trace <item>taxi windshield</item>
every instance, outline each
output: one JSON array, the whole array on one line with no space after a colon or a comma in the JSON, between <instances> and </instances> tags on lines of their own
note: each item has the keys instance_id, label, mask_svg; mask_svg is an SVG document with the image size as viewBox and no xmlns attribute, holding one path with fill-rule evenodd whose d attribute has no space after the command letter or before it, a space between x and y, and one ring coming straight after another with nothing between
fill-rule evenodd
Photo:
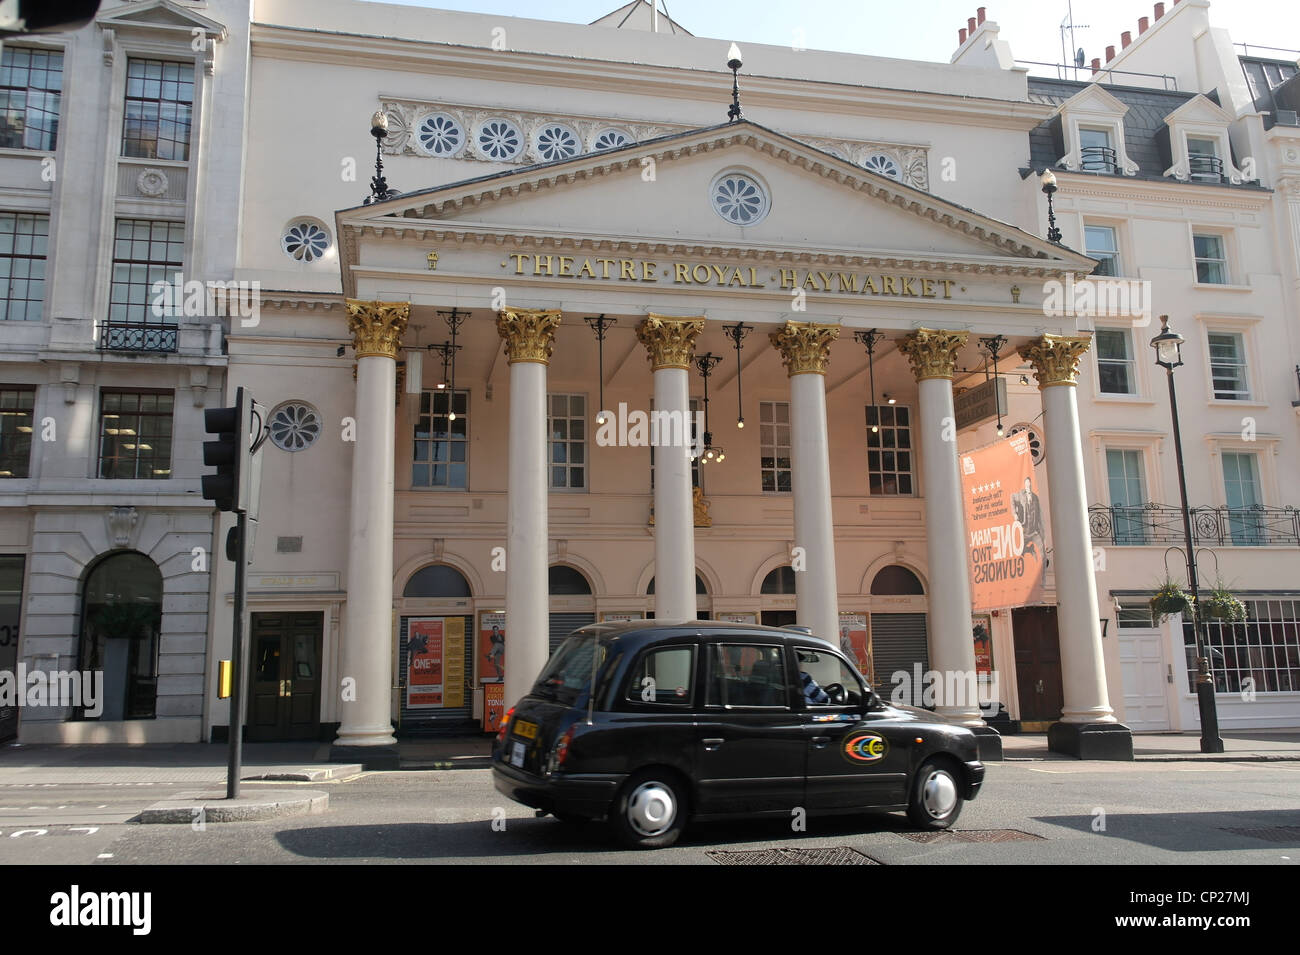
<instances>
[{"instance_id":1,"label":"taxi windshield","mask_svg":"<svg viewBox=\"0 0 1300 955\"><path fill-rule=\"evenodd\" d=\"M578 632L569 636L554 653L534 685L533 694L567 702L571 702L591 685L593 675L597 674L605 662L607 649L593 634Z\"/></svg>"}]
</instances>

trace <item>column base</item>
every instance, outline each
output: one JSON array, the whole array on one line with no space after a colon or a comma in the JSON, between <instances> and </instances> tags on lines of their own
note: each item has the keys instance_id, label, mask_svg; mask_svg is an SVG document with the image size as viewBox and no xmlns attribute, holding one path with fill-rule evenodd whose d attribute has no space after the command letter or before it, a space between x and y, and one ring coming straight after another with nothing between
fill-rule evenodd
<instances>
[{"instance_id":1,"label":"column base","mask_svg":"<svg viewBox=\"0 0 1300 955\"><path fill-rule=\"evenodd\" d=\"M329 762L336 763L361 763L364 770L373 771L396 770L401 768L397 744L377 746L358 746L335 743L330 747Z\"/></svg>"},{"instance_id":2,"label":"column base","mask_svg":"<svg viewBox=\"0 0 1300 955\"><path fill-rule=\"evenodd\" d=\"M1003 760L1003 747L1001 735L992 726L984 725L969 727L977 736L979 758L983 762Z\"/></svg>"},{"instance_id":3,"label":"column base","mask_svg":"<svg viewBox=\"0 0 1300 955\"><path fill-rule=\"evenodd\" d=\"M1121 723L1078 723L1056 722L1049 727L1048 734L1049 751L1090 760L1121 760L1132 761L1134 757L1132 731Z\"/></svg>"}]
</instances>

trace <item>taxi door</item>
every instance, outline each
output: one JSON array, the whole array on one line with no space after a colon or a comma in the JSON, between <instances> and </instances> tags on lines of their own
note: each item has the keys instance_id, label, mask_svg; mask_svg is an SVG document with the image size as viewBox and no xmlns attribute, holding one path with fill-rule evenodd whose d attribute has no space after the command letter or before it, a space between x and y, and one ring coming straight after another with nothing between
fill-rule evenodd
<instances>
[{"instance_id":1,"label":"taxi door","mask_svg":"<svg viewBox=\"0 0 1300 955\"><path fill-rule=\"evenodd\" d=\"M897 724L886 720L883 712L877 715L867 709L869 697L863 683L846 661L825 648L794 648L795 662L802 688L804 674L808 674L817 690L800 693L806 748L806 803L808 810L865 809L906 803L908 752L906 734Z\"/></svg>"}]
</instances>

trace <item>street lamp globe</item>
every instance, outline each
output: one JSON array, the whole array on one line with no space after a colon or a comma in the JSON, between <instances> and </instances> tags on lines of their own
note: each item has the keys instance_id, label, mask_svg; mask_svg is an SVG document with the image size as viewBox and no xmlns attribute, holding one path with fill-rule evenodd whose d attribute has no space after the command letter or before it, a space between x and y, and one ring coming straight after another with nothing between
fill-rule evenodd
<instances>
[{"instance_id":1,"label":"street lamp globe","mask_svg":"<svg viewBox=\"0 0 1300 955\"><path fill-rule=\"evenodd\" d=\"M1181 354L1181 347L1184 341L1183 337L1168 329L1168 315L1161 316L1162 326L1161 334L1157 335L1150 343L1156 353L1156 363L1168 371L1182 365Z\"/></svg>"}]
</instances>

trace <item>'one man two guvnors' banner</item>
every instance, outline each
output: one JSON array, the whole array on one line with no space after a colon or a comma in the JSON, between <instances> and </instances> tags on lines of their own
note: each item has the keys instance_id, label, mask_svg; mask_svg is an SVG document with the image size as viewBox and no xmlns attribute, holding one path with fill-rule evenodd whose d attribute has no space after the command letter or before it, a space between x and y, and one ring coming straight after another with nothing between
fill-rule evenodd
<instances>
[{"instance_id":1,"label":"'one man two guvnors' banner","mask_svg":"<svg viewBox=\"0 0 1300 955\"><path fill-rule=\"evenodd\" d=\"M1045 554L1045 520L1036 485L1027 431L960 457L966 520L969 568L974 612L1042 603Z\"/></svg>"}]
</instances>

